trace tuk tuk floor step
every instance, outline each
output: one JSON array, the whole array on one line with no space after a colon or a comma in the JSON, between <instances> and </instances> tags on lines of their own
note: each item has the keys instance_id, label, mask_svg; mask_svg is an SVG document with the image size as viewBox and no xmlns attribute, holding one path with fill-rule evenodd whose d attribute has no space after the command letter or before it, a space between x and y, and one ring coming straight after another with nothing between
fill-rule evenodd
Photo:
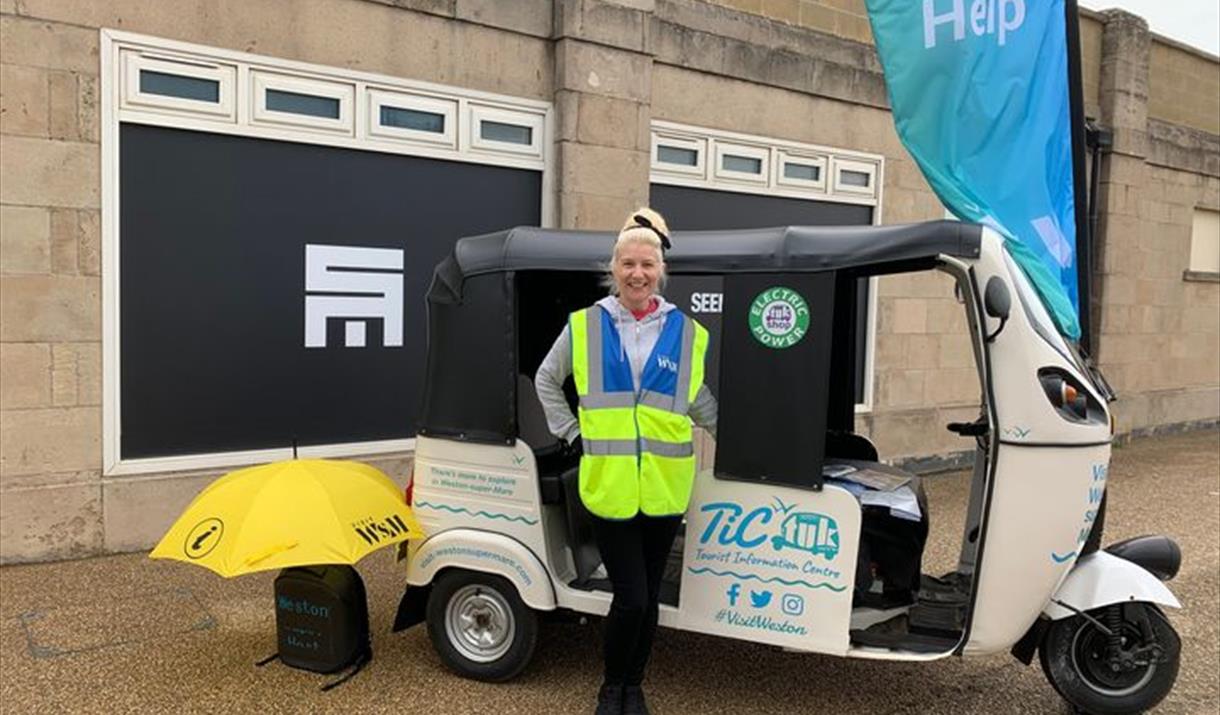
<instances>
[{"instance_id":1,"label":"tuk tuk floor step","mask_svg":"<svg viewBox=\"0 0 1220 715\"><path fill-rule=\"evenodd\" d=\"M851 645L881 648L918 653L944 653L955 649L961 636L946 636L915 633L910 632L906 613L863 629L852 629L849 634Z\"/></svg>"}]
</instances>

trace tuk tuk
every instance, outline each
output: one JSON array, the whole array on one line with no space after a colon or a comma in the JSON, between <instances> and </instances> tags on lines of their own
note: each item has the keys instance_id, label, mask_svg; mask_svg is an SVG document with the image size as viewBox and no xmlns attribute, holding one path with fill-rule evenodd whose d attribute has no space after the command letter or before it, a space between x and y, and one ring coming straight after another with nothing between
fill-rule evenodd
<instances>
[{"instance_id":1,"label":"tuk tuk","mask_svg":"<svg viewBox=\"0 0 1220 715\"><path fill-rule=\"evenodd\" d=\"M668 297L707 327L712 337L705 382L720 401L714 464L700 472L661 590L660 625L810 652L871 659L923 661L1008 651L1028 665L1037 651L1050 684L1075 707L1098 713L1137 713L1161 701L1176 680L1181 642L1162 610L1181 606L1163 582L1176 575L1181 553L1167 537L1145 537L1099 549L1113 427L1108 406L1113 394L1098 371L1058 334L1029 281L992 230L977 225L942 221L886 227L798 227L676 233L667 256ZM402 550L408 581L393 630L424 622L440 658L459 675L489 681L510 680L531 661L540 615L559 613L605 615L612 596L577 488L578 457L549 432L531 378L570 314L600 298L614 233L518 228L459 241L437 269L428 294L427 379L408 499L428 537ZM971 490L957 569L944 575L919 574L920 547L905 553L916 578L895 603L866 597L892 586L870 566L870 540L891 530L926 531L927 505L916 479L881 461L871 440L855 433L856 382L862 371L861 286L870 276L937 270L951 277L968 329L981 398L978 420L946 427L975 443ZM901 514L895 494L852 482L852 471L876 468L909 491Z\"/></svg>"}]
</instances>

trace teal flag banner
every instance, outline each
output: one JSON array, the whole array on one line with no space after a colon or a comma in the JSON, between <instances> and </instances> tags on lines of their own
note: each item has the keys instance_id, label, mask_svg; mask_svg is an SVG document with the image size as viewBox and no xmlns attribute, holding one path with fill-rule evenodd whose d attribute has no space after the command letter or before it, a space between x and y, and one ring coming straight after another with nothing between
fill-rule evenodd
<instances>
[{"instance_id":1,"label":"teal flag banner","mask_svg":"<svg viewBox=\"0 0 1220 715\"><path fill-rule=\"evenodd\" d=\"M1006 247L1031 280L1061 332L1074 340L1080 337L1075 210L1064 0L866 0L876 46L883 66L897 132L938 197L958 218L991 226L1006 238Z\"/></svg>"}]
</instances>

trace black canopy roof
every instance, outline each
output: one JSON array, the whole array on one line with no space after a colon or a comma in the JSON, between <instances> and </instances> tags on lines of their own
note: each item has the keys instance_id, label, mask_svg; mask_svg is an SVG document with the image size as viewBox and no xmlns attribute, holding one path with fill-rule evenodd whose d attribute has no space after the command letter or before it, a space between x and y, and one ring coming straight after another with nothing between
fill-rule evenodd
<instances>
[{"instance_id":1,"label":"black canopy roof","mask_svg":"<svg viewBox=\"0 0 1220 715\"><path fill-rule=\"evenodd\" d=\"M934 258L941 254L975 258L979 253L981 226L953 221L935 221L923 223L887 226L782 227L742 230L676 232L672 236L673 249L666 253L667 269L677 273L775 272L813 272ZM498 271L535 270L603 271L617 234L613 233L518 227L495 233L461 239L442 272L448 281Z\"/></svg>"}]
</instances>

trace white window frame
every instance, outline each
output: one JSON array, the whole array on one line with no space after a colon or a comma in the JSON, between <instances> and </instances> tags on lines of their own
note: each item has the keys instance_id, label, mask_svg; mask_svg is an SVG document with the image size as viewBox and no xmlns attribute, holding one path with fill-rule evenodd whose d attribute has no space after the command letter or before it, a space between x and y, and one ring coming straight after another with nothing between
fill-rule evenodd
<instances>
[{"instance_id":1,"label":"white window frame","mask_svg":"<svg viewBox=\"0 0 1220 715\"><path fill-rule=\"evenodd\" d=\"M369 109L367 130L370 136L442 146L457 149L458 100L370 88L368 92ZM443 117L445 131L437 133L381 124L381 111L383 107L436 114Z\"/></svg>"},{"instance_id":2,"label":"white window frame","mask_svg":"<svg viewBox=\"0 0 1220 715\"><path fill-rule=\"evenodd\" d=\"M539 114L508 110L469 101L467 109L470 119L467 125L468 136L467 145L471 150L497 154L503 153L542 156L544 117ZM526 127L531 130L531 144L522 144L485 139L481 135L481 126L484 121Z\"/></svg>"},{"instance_id":3,"label":"white window frame","mask_svg":"<svg viewBox=\"0 0 1220 715\"><path fill-rule=\"evenodd\" d=\"M829 167L829 156L811 153L807 154L783 149L776 149L777 155L774 180L776 185L809 190L820 193L825 193L827 185L827 178ZM818 167L818 180L811 180L785 176L784 171L786 165L791 164Z\"/></svg>"},{"instance_id":4,"label":"white window frame","mask_svg":"<svg viewBox=\"0 0 1220 715\"><path fill-rule=\"evenodd\" d=\"M852 160L835 157L833 161L833 192L838 193L856 194L872 196L878 192L878 163ZM868 183L865 187L844 183L841 176L844 171L864 173L869 177Z\"/></svg>"},{"instance_id":5,"label":"white window frame","mask_svg":"<svg viewBox=\"0 0 1220 715\"><path fill-rule=\"evenodd\" d=\"M120 323L120 124L129 123L239 136L538 171L541 175L541 220L544 227L557 224L553 139L556 128L552 103L221 49L104 28L100 32L101 174L103 357L103 473L104 477L225 468L291 458L291 447L149 458L123 458L121 454ZM451 145L373 133L369 119L373 91L452 102L457 108L452 125L459 140ZM155 63L168 62L171 73L209 78L220 72L223 112L218 112L210 103L138 93L138 73L134 85L128 75L132 61L126 57L137 58L137 64L161 71ZM327 97L319 88L341 87L341 122L276 111L274 120L257 110L262 104L253 80L257 74L289 79L288 84L276 82L273 87ZM469 137L470 105L502 110L512 123L530 120L535 145L530 152L508 150L502 143L475 152L461 137ZM342 457L383 455L414 450L415 439L401 439L311 446L298 449L301 457Z\"/></svg>"},{"instance_id":6,"label":"white window frame","mask_svg":"<svg viewBox=\"0 0 1220 715\"><path fill-rule=\"evenodd\" d=\"M253 123L327 130L353 135L353 108L355 93L354 84L331 82L260 70L251 70L251 87L253 94L251 103ZM333 118L273 110L267 107L267 90L272 90L336 100L339 105L339 117Z\"/></svg>"},{"instance_id":7,"label":"white window frame","mask_svg":"<svg viewBox=\"0 0 1220 715\"><path fill-rule=\"evenodd\" d=\"M671 174L679 176L705 178L707 174L707 151L708 143L705 139L686 136L676 133L663 133L655 130L652 134L650 163L652 174ZM659 161L659 150L662 145L671 148L695 152L696 162L694 166Z\"/></svg>"},{"instance_id":8,"label":"white window frame","mask_svg":"<svg viewBox=\"0 0 1220 715\"><path fill-rule=\"evenodd\" d=\"M694 126L654 119L651 126L652 148L650 183L740 193L872 206L873 226L882 224L884 159L881 155ZM750 182L731 179L704 170L705 158L710 152L719 167L718 148L721 144L732 149L738 147L752 147L771 153L771 167L762 182ZM869 278L869 294L866 318L867 329L864 365L865 375L863 401L855 405L856 414L872 413L874 407L875 393L875 365L879 279L875 276ZM868 167L872 177L867 193L856 190L836 191L828 175L837 162L844 162L849 168ZM656 158L658 142L682 148L701 147L699 171L680 171L684 167L658 162ZM820 182L811 182L782 177L782 167L785 156L804 163L824 162Z\"/></svg>"},{"instance_id":9,"label":"white window frame","mask_svg":"<svg viewBox=\"0 0 1220 715\"><path fill-rule=\"evenodd\" d=\"M715 164L714 173L716 178L728 181L762 185L767 185L770 179L772 150L766 147L724 142L715 142L714 147ZM743 172L725 168L723 165L726 155L759 160L759 173Z\"/></svg>"},{"instance_id":10,"label":"white window frame","mask_svg":"<svg viewBox=\"0 0 1220 715\"><path fill-rule=\"evenodd\" d=\"M231 64L211 63L168 55L141 52L134 50L123 50L120 54L120 63L122 75L121 104L123 108L140 108L156 111L202 113L215 116L231 122L236 120L236 66ZM218 82L218 99L217 103L143 92L140 88L140 73L145 70L189 78Z\"/></svg>"}]
</instances>

